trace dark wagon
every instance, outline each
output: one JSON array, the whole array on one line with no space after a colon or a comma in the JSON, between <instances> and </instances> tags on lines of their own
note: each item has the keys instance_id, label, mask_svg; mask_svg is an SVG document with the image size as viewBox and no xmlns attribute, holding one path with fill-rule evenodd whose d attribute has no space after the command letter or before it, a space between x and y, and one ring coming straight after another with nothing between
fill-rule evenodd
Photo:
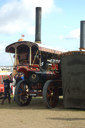
<instances>
[{"instance_id":1,"label":"dark wagon","mask_svg":"<svg viewBox=\"0 0 85 128\"><path fill-rule=\"evenodd\" d=\"M61 68L62 72L62 83L63 95L63 99L64 107L67 108L85 108L85 52L83 51L72 51L70 52L66 52L64 55L63 53L62 60Z\"/></svg>"}]
</instances>

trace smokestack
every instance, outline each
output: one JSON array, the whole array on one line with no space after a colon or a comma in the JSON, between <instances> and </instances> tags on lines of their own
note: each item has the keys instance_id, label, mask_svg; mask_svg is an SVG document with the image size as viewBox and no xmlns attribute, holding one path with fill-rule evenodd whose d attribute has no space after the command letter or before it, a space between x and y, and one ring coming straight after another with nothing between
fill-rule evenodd
<instances>
[{"instance_id":1,"label":"smokestack","mask_svg":"<svg viewBox=\"0 0 85 128\"><path fill-rule=\"evenodd\" d=\"M85 21L81 21L80 24L80 50L85 50Z\"/></svg>"},{"instance_id":2,"label":"smokestack","mask_svg":"<svg viewBox=\"0 0 85 128\"><path fill-rule=\"evenodd\" d=\"M41 7L36 7L36 22L35 35L35 42L40 43L41 43Z\"/></svg>"}]
</instances>

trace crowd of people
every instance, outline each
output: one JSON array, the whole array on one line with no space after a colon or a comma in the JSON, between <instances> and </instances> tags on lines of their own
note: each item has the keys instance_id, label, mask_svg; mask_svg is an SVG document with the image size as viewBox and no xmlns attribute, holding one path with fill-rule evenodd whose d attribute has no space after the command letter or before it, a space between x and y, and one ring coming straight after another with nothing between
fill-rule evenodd
<instances>
[{"instance_id":1,"label":"crowd of people","mask_svg":"<svg viewBox=\"0 0 85 128\"><path fill-rule=\"evenodd\" d=\"M11 103L11 86L10 85L12 85L14 88L16 88L17 83L19 82L20 80L24 80L24 74L23 73L17 73L13 78L12 74L11 74L8 76L6 75L6 76L4 76L3 83L4 83L4 95L2 99L2 101L1 104L4 104L5 99L8 99L8 102L10 104ZM14 94L14 101L15 101L15 94ZM15 89L14 89L15 90ZM14 91L15 92L15 91Z\"/></svg>"}]
</instances>

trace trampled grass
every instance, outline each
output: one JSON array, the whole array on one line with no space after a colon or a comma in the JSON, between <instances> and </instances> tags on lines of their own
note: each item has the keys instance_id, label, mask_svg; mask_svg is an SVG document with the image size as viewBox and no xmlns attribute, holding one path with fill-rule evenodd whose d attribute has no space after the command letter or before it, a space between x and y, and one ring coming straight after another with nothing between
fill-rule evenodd
<instances>
[{"instance_id":1,"label":"trampled grass","mask_svg":"<svg viewBox=\"0 0 85 128\"><path fill-rule=\"evenodd\" d=\"M63 106L63 102L61 97L59 101L59 102L56 108L52 109L47 109L44 104L43 102L43 98L39 98L41 97L37 98L33 98L30 104L30 105L22 107L19 106L13 101L13 97L11 103L12 104L8 104L8 103L7 99L4 104L5 105L0 105L0 127L3 128L85 128L85 112L84 110L76 109L64 109Z\"/></svg>"}]
</instances>

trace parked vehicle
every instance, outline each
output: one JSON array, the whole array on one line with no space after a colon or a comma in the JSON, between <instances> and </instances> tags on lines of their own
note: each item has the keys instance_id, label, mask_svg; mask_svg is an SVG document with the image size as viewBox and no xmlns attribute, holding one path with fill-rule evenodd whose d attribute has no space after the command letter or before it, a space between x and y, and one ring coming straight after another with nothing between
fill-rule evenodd
<instances>
[{"instance_id":1,"label":"parked vehicle","mask_svg":"<svg viewBox=\"0 0 85 128\"><path fill-rule=\"evenodd\" d=\"M62 94L61 82L60 65L60 61L59 57L62 52L60 51L49 48L41 44L41 30L41 9L42 8L38 7L36 9L36 27L35 42L27 41L22 40L24 39L19 39L19 41L11 44L6 47L6 52L14 54L15 60L13 72L14 76L17 72L20 72L24 74L24 80L20 80L16 86L15 95L16 101L19 106L20 104L20 106L29 104L33 96L43 96L44 101L47 106L51 108L56 106L58 99L59 95ZM57 83L55 81L56 79Z\"/></svg>"},{"instance_id":2,"label":"parked vehicle","mask_svg":"<svg viewBox=\"0 0 85 128\"><path fill-rule=\"evenodd\" d=\"M61 87L57 85L60 84L61 79L59 69L60 71L59 67L60 61L59 62L58 57L61 53L61 52L51 49L42 47L40 44L35 43L27 41L21 41L14 43L6 47L6 52L14 53L15 55L15 61L16 63L14 68L14 72L23 72L24 76L24 80L22 80L17 84L15 94L16 102L20 105L25 105L29 104L33 96L43 96L45 103L46 101L49 105L49 107L55 107L56 103L57 105L58 96L59 96L57 88L60 89ZM57 84L55 87L54 84L56 84L54 80L58 80ZM48 88L48 83L50 83L50 85ZM18 51L17 52L17 53L14 52ZM45 95L47 94L48 96ZM16 49L18 50L15 50Z\"/></svg>"}]
</instances>

